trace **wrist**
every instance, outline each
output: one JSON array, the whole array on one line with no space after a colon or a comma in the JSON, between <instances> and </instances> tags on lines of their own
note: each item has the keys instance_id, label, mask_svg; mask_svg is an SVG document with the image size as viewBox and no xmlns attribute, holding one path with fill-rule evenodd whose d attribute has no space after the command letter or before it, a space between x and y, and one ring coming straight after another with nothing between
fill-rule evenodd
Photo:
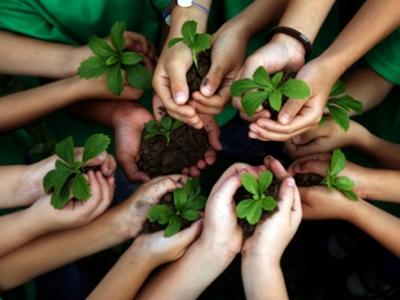
<instances>
[{"instance_id":1,"label":"wrist","mask_svg":"<svg viewBox=\"0 0 400 300\"><path fill-rule=\"evenodd\" d=\"M93 53L91 49L87 46L82 46L80 47L71 47L71 49L66 56L64 65L65 67L63 71L63 76L61 77L70 77L76 75L78 71L78 69L82 61L83 61L90 57Z\"/></svg>"},{"instance_id":2,"label":"wrist","mask_svg":"<svg viewBox=\"0 0 400 300\"><path fill-rule=\"evenodd\" d=\"M282 33L277 33L272 37L271 42L273 42L286 45L287 49L291 51L291 57L301 57L304 61L305 59L306 51L303 45L300 41L293 37L289 35Z\"/></svg>"},{"instance_id":3,"label":"wrist","mask_svg":"<svg viewBox=\"0 0 400 300\"><path fill-rule=\"evenodd\" d=\"M236 256L236 255L240 253L241 247L241 243L239 244L227 242L223 243L214 241L215 240L209 240L201 237L198 241L199 247L208 254L210 259L222 264L229 264Z\"/></svg>"},{"instance_id":4,"label":"wrist","mask_svg":"<svg viewBox=\"0 0 400 300\"><path fill-rule=\"evenodd\" d=\"M181 27L186 21L193 20L197 22L197 32L203 33L206 32L208 19L208 15L200 9L194 6L188 8L184 8L177 6L172 10L171 16L171 23L169 37L176 37L181 35Z\"/></svg>"},{"instance_id":5,"label":"wrist","mask_svg":"<svg viewBox=\"0 0 400 300\"><path fill-rule=\"evenodd\" d=\"M144 113L145 110L147 114L148 113L146 109L137 104L126 102L118 102L118 106L116 104L110 113L111 117L111 122L110 127L115 129L121 126L125 126L130 124L138 118L140 118L140 114Z\"/></svg>"}]
</instances>

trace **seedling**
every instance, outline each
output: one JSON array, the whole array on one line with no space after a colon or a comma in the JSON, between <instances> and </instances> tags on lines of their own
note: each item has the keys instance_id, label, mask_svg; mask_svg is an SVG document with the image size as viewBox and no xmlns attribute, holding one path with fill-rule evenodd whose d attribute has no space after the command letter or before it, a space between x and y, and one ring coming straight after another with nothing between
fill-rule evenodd
<instances>
[{"instance_id":1,"label":"seedling","mask_svg":"<svg viewBox=\"0 0 400 300\"><path fill-rule=\"evenodd\" d=\"M263 211L272 211L277 207L276 201L273 197L267 194L267 189L271 184L273 179L273 175L270 171L265 171L260 174L258 179L250 173L246 173L241 176L241 182L243 187L252 195L252 199L248 199L242 200L237 204L236 208L236 212L237 216L241 219L246 219L249 224L253 225L258 223L262 215Z\"/></svg>"},{"instance_id":2,"label":"seedling","mask_svg":"<svg viewBox=\"0 0 400 300\"><path fill-rule=\"evenodd\" d=\"M197 25L196 21L191 20L185 22L182 27L181 30L182 37L175 38L171 39L168 43L169 48L173 47L176 43L182 42L187 45L190 49L192 54L193 62L198 71L198 57L200 52L207 50L211 48L211 35L204 33L196 33L197 29Z\"/></svg>"},{"instance_id":3,"label":"seedling","mask_svg":"<svg viewBox=\"0 0 400 300\"><path fill-rule=\"evenodd\" d=\"M88 181L84 175L84 164L91 159L97 156L107 149L110 143L110 138L103 134L94 134L87 139L84 146L83 159L78 161L75 157L74 148L74 143L72 137L69 137L55 145L55 152L59 158L55 164L55 169L48 172L43 180L43 185L46 192L48 193L52 191L51 202L52 206L57 209L61 209L66 206L70 198L71 194L76 201L85 201L89 199L91 195Z\"/></svg>"},{"instance_id":4,"label":"seedling","mask_svg":"<svg viewBox=\"0 0 400 300\"><path fill-rule=\"evenodd\" d=\"M339 191L345 195L345 196L351 200L356 201L359 199L354 191L355 183L352 179L344 176L338 176L341 171L345 168L346 160L345 156L341 150L337 148L333 153L330 165L326 170L325 179L321 183L326 186L330 189L335 189Z\"/></svg>"},{"instance_id":5,"label":"seedling","mask_svg":"<svg viewBox=\"0 0 400 300\"><path fill-rule=\"evenodd\" d=\"M96 36L92 36L89 42L89 46L95 55L82 62L78 70L79 77L87 79L97 78L105 74L107 75L108 88L113 95L121 95L124 89L124 72L126 72L126 80L130 86L143 90L151 88L152 75L148 69L142 65L143 60L143 56L135 52L129 51L124 51L126 46L125 43L124 33L126 28L124 22L116 22L111 29L111 46L104 40Z\"/></svg>"},{"instance_id":6,"label":"seedling","mask_svg":"<svg viewBox=\"0 0 400 300\"><path fill-rule=\"evenodd\" d=\"M170 141L170 136L173 131L178 128L182 126L183 126L183 122L173 119L169 116L164 116L159 124L153 120L150 121L146 124L144 137L145 139L149 139L159 135L164 136L167 141L168 145Z\"/></svg>"},{"instance_id":7,"label":"seedling","mask_svg":"<svg viewBox=\"0 0 400 300\"><path fill-rule=\"evenodd\" d=\"M247 78L235 81L232 85L231 90L231 95L235 97L242 97L241 103L246 114L251 117L257 110L264 101L268 101L270 107L274 110L278 112L281 110L282 102L284 96L291 99L307 99L310 95L310 88L304 81L296 79L283 80L284 74L283 72L279 72L273 75L272 79L264 67L259 66L253 75L253 79Z\"/></svg>"},{"instance_id":8,"label":"seedling","mask_svg":"<svg viewBox=\"0 0 400 300\"><path fill-rule=\"evenodd\" d=\"M338 80L335 84L332 89L327 103L327 107L331 114L333 119L343 131L348 131L350 124L350 112L353 111L357 114L361 114L363 110L363 104L359 101L350 96L345 94L345 86L342 81ZM324 117L321 120L322 123L324 121Z\"/></svg>"},{"instance_id":9,"label":"seedling","mask_svg":"<svg viewBox=\"0 0 400 300\"><path fill-rule=\"evenodd\" d=\"M164 232L164 237L170 237L179 232L182 226L182 222L187 221L193 222L200 218L200 211L205 207L206 197L201 195L201 190L198 179L189 179L185 184L183 188L176 189L173 193L173 208L165 204L159 204L154 206L149 210L148 219L152 222L156 222L161 225L168 225Z\"/></svg>"}]
</instances>

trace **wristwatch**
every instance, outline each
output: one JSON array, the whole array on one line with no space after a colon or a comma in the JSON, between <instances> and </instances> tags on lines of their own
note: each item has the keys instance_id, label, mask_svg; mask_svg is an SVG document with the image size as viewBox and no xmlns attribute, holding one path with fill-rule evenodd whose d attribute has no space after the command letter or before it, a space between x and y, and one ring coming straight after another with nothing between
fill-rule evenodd
<instances>
[{"instance_id":1,"label":"wristwatch","mask_svg":"<svg viewBox=\"0 0 400 300\"><path fill-rule=\"evenodd\" d=\"M191 7L193 4L193 0L177 0L177 5L181 7L186 8Z\"/></svg>"}]
</instances>

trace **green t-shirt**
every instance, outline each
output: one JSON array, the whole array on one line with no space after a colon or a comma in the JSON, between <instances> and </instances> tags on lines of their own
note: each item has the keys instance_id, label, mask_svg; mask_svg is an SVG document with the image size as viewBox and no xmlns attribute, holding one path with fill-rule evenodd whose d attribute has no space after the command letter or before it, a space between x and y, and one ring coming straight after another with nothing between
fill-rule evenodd
<instances>
[{"instance_id":1,"label":"green t-shirt","mask_svg":"<svg viewBox=\"0 0 400 300\"><path fill-rule=\"evenodd\" d=\"M367 53L365 57L368 64L379 74L387 80L397 85L400 85L400 28L390 35L383 41Z\"/></svg>"}]
</instances>

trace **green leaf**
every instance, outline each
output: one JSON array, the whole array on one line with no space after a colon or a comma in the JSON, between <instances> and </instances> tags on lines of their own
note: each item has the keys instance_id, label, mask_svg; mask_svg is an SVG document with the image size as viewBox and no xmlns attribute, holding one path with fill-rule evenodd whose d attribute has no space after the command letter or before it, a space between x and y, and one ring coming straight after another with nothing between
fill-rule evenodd
<instances>
[{"instance_id":1,"label":"green leaf","mask_svg":"<svg viewBox=\"0 0 400 300\"><path fill-rule=\"evenodd\" d=\"M328 108L335 123L339 125L342 129L342 130L346 131L349 129L350 123L350 118L349 113L345 110L343 108L332 105L331 106L328 102Z\"/></svg>"},{"instance_id":2,"label":"green leaf","mask_svg":"<svg viewBox=\"0 0 400 300\"><path fill-rule=\"evenodd\" d=\"M346 160L345 156L341 150L340 149L336 149L333 153L331 161L330 172L330 173L332 176L336 176L345 168Z\"/></svg>"},{"instance_id":3,"label":"green leaf","mask_svg":"<svg viewBox=\"0 0 400 300\"><path fill-rule=\"evenodd\" d=\"M200 210L204 209L206 203L207 197L203 196L196 196L196 197L190 200L185 207L185 209Z\"/></svg>"},{"instance_id":4,"label":"green leaf","mask_svg":"<svg viewBox=\"0 0 400 300\"><path fill-rule=\"evenodd\" d=\"M266 211L273 211L276 207L277 206L276 201L273 197L269 196L266 196L261 198L262 208Z\"/></svg>"},{"instance_id":5,"label":"green leaf","mask_svg":"<svg viewBox=\"0 0 400 300\"><path fill-rule=\"evenodd\" d=\"M264 91L257 91L259 92L255 92L249 93L247 94L243 97L241 102L244 110L249 117L253 116L254 114L263 102L268 98L269 94L268 92Z\"/></svg>"},{"instance_id":6,"label":"green leaf","mask_svg":"<svg viewBox=\"0 0 400 300\"><path fill-rule=\"evenodd\" d=\"M183 218L189 221L194 221L198 219L199 219L200 216L198 211L197 210L193 210L187 209L188 210L184 210L181 215Z\"/></svg>"},{"instance_id":7,"label":"green leaf","mask_svg":"<svg viewBox=\"0 0 400 300\"><path fill-rule=\"evenodd\" d=\"M280 111L282 104L282 95L280 91L275 89L274 89L269 96L269 101L271 108L275 110L276 111Z\"/></svg>"},{"instance_id":8,"label":"green leaf","mask_svg":"<svg viewBox=\"0 0 400 300\"><path fill-rule=\"evenodd\" d=\"M264 67L261 66L257 68L253 75L253 78L254 80L257 84L267 88L272 89L272 86L271 79L268 73Z\"/></svg>"},{"instance_id":9,"label":"green leaf","mask_svg":"<svg viewBox=\"0 0 400 300\"><path fill-rule=\"evenodd\" d=\"M186 205L188 201L187 195L184 189L183 188L179 188L179 189L174 190L173 194L174 202L175 207L177 211L182 211L182 210Z\"/></svg>"},{"instance_id":10,"label":"green leaf","mask_svg":"<svg viewBox=\"0 0 400 300\"><path fill-rule=\"evenodd\" d=\"M294 79L290 79L284 83L283 84L280 89L281 93L290 99L305 99L309 97L311 93L309 86L303 81L302 80Z\"/></svg>"},{"instance_id":11,"label":"green leaf","mask_svg":"<svg viewBox=\"0 0 400 300\"><path fill-rule=\"evenodd\" d=\"M143 61L143 56L139 54L134 52L129 51L127 52L123 52L122 57L122 64L125 65L135 65Z\"/></svg>"},{"instance_id":12,"label":"green leaf","mask_svg":"<svg viewBox=\"0 0 400 300\"><path fill-rule=\"evenodd\" d=\"M278 88L279 85L282 80L284 74L282 73L284 72L277 72L279 73L275 73L272 78L271 83L272 81L272 85L274 88Z\"/></svg>"},{"instance_id":13,"label":"green leaf","mask_svg":"<svg viewBox=\"0 0 400 300\"><path fill-rule=\"evenodd\" d=\"M253 89L258 89L259 87L257 83L251 79L247 78L239 80L238 80L234 82L233 83L231 87L231 95L235 97L238 97L249 91Z\"/></svg>"},{"instance_id":14,"label":"green leaf","mask_svg":"<svg viewBox=\"0 0 400 300\"><path fill-rule=\"evenodd\" d=\"M111 39L113 47L119 52L122 53L122 52L125 48L125 40L124 36L125 28L125 23L120 21L116 21L118 22L115 22L111 29Z\"/></svg>"},{"instance_id":15,"label":"green leaf","mask_svg":"<svg viewBox=\"0 0 400 300\"><path fill-rule=\"evenodd\" d=\"M103 152L106 151L110 143L110 139L107 135L103 134L94 134L87 139L84 146L83 161L84 163L91 159L95 158L97 156Z\"/></svg>"},{"instance_id":16,"label":"green leaf","mask_svg":"<svg viewBox=\"0 0 400 300\"><path fill-rule=\"evenodd\" d=\"M69 201L71 180L68 180L64 185L56 187L51 197L51 203L53 207L57 209L61 209L65 207Z\"/></svg>"},{"instance_id":17,"label":"green leaf","mask_svg":"<svg viewBox=\"0 0 400 300\"><path fill-rule=\"evenodd\" d=\"M211 48L211 35L207 34L198 34L196 35L191 47L194 51L199 52L206 50Z\"/></svg>"},{"instance_id":18,"label":"green leaf","mask_svg":"<svg viewBox=\"0 0 400 300\"><path fill-rule=\"evenodd\" d=\"M357 114L361 114L363 111L363 104L359 101L350 96L346 95L339 98L329 99L329 103L332 104L334 104L343 108L347 111L349 111L351 110L357 113Z\"/></svg>"},{"instance_id":19,"label":"green leaf","mask_svg":"<svg viewBox=\"0 0 400 300\"><path fill-rule=\"evenodd\" d=\"M236 206L236 215L241 219L246 218L249 211L250 211L253 202L256 202L256 200L252 199L244 199L246 200L241 200Z\"/></svg>"},{"instance_id":20,"label":"green leaf","mask_svg":"<svg viewBox=\"0 0 400 300\"><path fill-rule=\"evenodd\" d=\"M250 173L246 173L241 176L241 183L244 188L250 193L257 196L259 195L258 190L258 185L257 178L251 174Z\"/></svg>"},{"instance_id":21,"label":"green leaf","mask_svg":"<svg viewBox=\"0 0 400 300\"><path fill-rule=\"evenodd\" d=\"M43 184L44 188L47 193L50 192L51 189L55 189L57 187L61 188L69 178L74 172L73 171L67 172L63 172L56 170L52 170L46 174L43 180Z\"/></svg>"},{"instance_id":22,"label":"green leaf","mask_svg":"<svg viewBox=\"0 0 400 300\"><path fill-rule=\"evenodd\" d=\"M269 171L263 171L259 176L258 180L259 194L260 195L262 195L266 193L267 188L271 185L273 178L273 174Z\"/></svg>"},{"instance_id":23,"label":"green leaf","mask_svg":"<svg viewBox=\"0 0 400 300\"><path fill-rule=\"evenodd\" d=\"M354 201L358 201L358 197L356 193L355 192L351 190L352 191L341 191L347 198Z\"/></svg>"},{"instance_id":24,"label":"green leaf","mask_svg":"<svg viewBox=\"0 0 400 300\"><path fill-rule=\"evenodd\" d=\"M189 178L184 185L183 188L187 194L187 195L198 194L199 190L200 192L200 188L199 179L197 178Z\"/></svg>"},{"instance_id":25,"label":"green leaf","mask_svg":"<svg viewBox=\"0 0 400 300\"><path fill-rule=\"evenodd\" d=\"M168 44L168 48L170 48L174 46L176 44L183 41L183 38L179 37L178 38L174 38L170 40L169 40Z\"/></svg>"},{"instance_id":26,"label":"green leaf","mask_svg":"<svg viewBox=\"0 0 400 300\"><path fill-rule=\"evenodd\" d=\"M160 225L164 225L168 223L170 218L173 214L173 211L167 205L163 204L160 204L156 205L151 208L150 209L148 213L148 219L152 222L158 222Z\"/></svg>"},{"instance_id":27,"label":"green leaf","mask_svg":"<svg viewBox=\"0 0 400 300\"><path fill-rule=\"evenodd\" d=\"M173 122L171 118L172 117L166 116L164 116L160 122L160 125L161 127L166 129L169 130L172 128L172 124Z\"/></svg>"},{"instance_id":28,"label":"green leaf","mask_svg":"<svg viewBox=\"0 0 400 300\"><path fill-rule=\"evenodd\" d=\"M126 72L127 70L127 80L129 84L131 86L141 90L151 89L152 87L152 73L144 66L140 64L138 64L131 66L127 67Z\"/></svg>"},{"instance_id":29,"label":"green leaf","mask_svg":"<svg viewBox=\"0 0 400 300\"><path fill-rule=\"evenodd\" d=\"M172 131L183 126L184 124L183 122L178 120L174 120L173 123L172 128L171 126L171 131Z\"/></svg>"},{"instance_id":30,"label":"green leaf","mask_svg":"<svg viewBox=\"0 0 400 300\"><path fill-rule=\"evenodd\" d=\"M344 83L340 80L338 80L334 85L331 90L330 97L334 97L342 94L345 93L345 87Z\"/></svg>"},{"instance_id":31,"label":"green leaf","mask_svg":"<svg viewBox=\"0 0 400 300\"><path fill-rule=\"evenodd\" d=\"M55 152L57 155L59 157L64 161L70 165L72 165L75 161L74 149L74 145L73 138L71 137L67 137L67 138L60 142L56 144L55 148Z\"/></svg>"},{"instance_id":32,"label":"green leaf","mask_svg":"<svg viewBox=\"0 0 400 300\"><path fill-rule=\"evenodd\" d=\"M107 58L106 62L106 66L111 66L117 63L118 61L118 60L115 56L111 56Z\"/></svg>"},{"instance_id":33,"label":"green leaf","mask_svg":"<svg viewBox=\"0 0 400 300\"><path fill-rule=\"evenodd\" d=\"M340 177L335 177L332 182L333 186L339 190L344 191L349 191L353 190L355 186L355 182L351 179L347 177L343 176L338 176Z\"/></svg>"},{"instance_id":34,"label":"green leaf","mask_svg":"<svg viewBox=\"0 0 400 300\"><path fill-rule=\"evenodd\" d=\"M177 233L180 230L181 226L181 221L179 217L175 215L172 215L169 220L169 223L167 227L164 232L164 237L170 237Z\"/></svg>"},{"instance_id":35,"label":"green leaf","mask_svg":"<svg viewBox=\"0 0 400 300\"><path fill-rule=\"evenodd\" d=\"M88 79L93 78L97 78L107 72L108 68L106 65L106 58L101 57L97 56L92 56L87 59L81 63L79 68L78 69L78 73L81 78Z\"/></svg>"},{"instance_id":36,"label":"green leaf","mask_svg":"<svg viewBox=\"0 0 400 300\"><path fill-rule=\"evenodd\" d=\"M186 21L183 25L181 29L181 31L183 38L187 41L193 42L194 41L194 37L196 33L197 28L197 24L195 21L191 20L190 21Z\"/></svg>"},{"instance_id":37,"label":"green leaf","mask_svg":"<svg viewBox=\"0 0 400 300\"><path fill-rule=\"evenodd\" d=\"M246 219L248 223L252 225L257 224L260 219L262 215L262 205L261 201L257 200L258 201L253 201L249 209L248 208Z\"/></svg>"},{"instance_id":38,"label":"green leaf","mask_svg":"<svg viewBox=\"0 0 400 300\"><path fill-rule=\"evenodd\" d=\"M91 195L89 184L88 180L81 174L76 174L71 183L71 188L72 196L76 199L81 201L85 201L89 199Z\"/></svg>"},{"instance_id":39,"label":"green leaf","mask_svg":"<svg viewBox=\"0 0 400 300\"><path fill-rule=\"evenodd\" d=\"M75 167L76 161L74 164L70 165L69 165L64 162L60 160L57 160L55 164L56 170L63 173L75 173L79 171L79 170L80 169Z\"/></svg>"},{"instance_id":40,"label":"green leaf","mask_svg":"<svg viewBox=\"0 0 400 300\"><path fill-rule=\"evenodd\" d=\"M96 36L92 36L89 41L89 48L97 55L101 57L107 58L110 57L115 56L116 53L115 52L107 43L107 42L100 38Z\"/></svg>"},{"instance_id":41,"label":"green leaf","mask_svg":"<svg viewBox=\"0 0 400 300\"><path fill-rule=\"evenodd\" d=\"M118 95L118 96L122 94L124 87L124 85L122 75L122 71L119 64L117 64L110 67L107 73L107 77L108 87L109 91L114 95Z\"/></svg>"}]
</instances>

